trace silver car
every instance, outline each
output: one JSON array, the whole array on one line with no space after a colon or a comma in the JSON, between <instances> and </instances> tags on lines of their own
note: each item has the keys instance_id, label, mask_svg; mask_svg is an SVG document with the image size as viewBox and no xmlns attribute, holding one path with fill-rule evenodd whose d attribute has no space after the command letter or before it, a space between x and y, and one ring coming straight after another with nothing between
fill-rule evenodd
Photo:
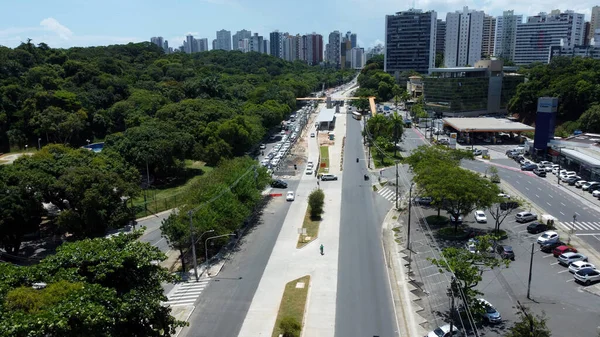
<instances>
[{"instance_id":1,"label":"silver car","mask_svg":"<svg viewBox=\"0 0 600 337\"><path fill-rule=\"evenodd\" d=\"M572 263L578 261L583 261L587 262L588 258L584 255L580 253L568 252L563 254L562 254L558 257L558 261L560 265L568 266Z\"/></svg>"}]
</instances>

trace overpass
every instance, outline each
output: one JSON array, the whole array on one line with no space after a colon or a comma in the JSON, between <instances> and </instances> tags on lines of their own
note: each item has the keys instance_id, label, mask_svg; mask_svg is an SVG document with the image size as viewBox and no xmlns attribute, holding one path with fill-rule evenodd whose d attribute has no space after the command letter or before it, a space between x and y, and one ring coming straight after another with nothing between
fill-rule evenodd
<instances>
[{"instance_id":1,"label":"overpass","mask_svg":"<svg viewBox=\"0 0 600 337\"><path fill-rule=\"evenodd\" d=\"M373 116L377 114L376 106L375 101L374 101L376 97L375 96L365 97L348 97L338 96L334 98L335 97L329 96L325 96L327 97L309 97L297 98L295 99L299 101L303 101L318 100L325 101L329 98L331 98L331 100L339 101L344 100L356 100L364 98L367 98L369 101L370 109Z\"/></svg>"}]
</instances>

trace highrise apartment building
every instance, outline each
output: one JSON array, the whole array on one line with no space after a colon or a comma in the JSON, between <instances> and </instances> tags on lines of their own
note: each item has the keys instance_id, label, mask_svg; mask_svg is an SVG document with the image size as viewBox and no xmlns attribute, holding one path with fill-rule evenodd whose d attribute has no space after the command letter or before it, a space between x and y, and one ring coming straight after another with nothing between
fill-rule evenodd
<instances>
[{"instance_id":1,"label":"highrise apartment building","mask_svg":"<svg viewBox=\"0 0 600 337\"><path fill-rule=\"evenodd\" d=\"M471 66L481 59L484 13L480 11L469 10L468 7L464 7L462 12L447 13L446 20L446 34L445 41L444 64L446 68Z\"/></svg>"},{"instance_id":2,"label":"highrise apartment building","mask_svg":"<svg viewBox=\"0 0 600 337\"><path fill-rule=\"evenodd\" d=\"M208 39L206 38L201 38L199 39L194 39L196 40L197 50L199 52L203 52L208 51Z\"/></svg>"},{"instance_id":3,"label":"highrise apartment building","mask_svg":"<svg viewBox=\"0 0 600 337\"><path fill-rule=\"evenodd\" d=\"M399 12L394 15L387 15L385 23L385 39L384 70L397 76L404 71L413 70L422 73L428 73L429 69L435 67L435 52L437 27L437 13L434 11L423 12L417 9L412 9L408 11Z\"/></svg>"},{"instance_id":4,"label":"highrise apartment building","mask_svg":"<svg viewBox=\"0 0 600 337\"><path fill-rule=\"evenodd\" d=\"M328 44L327 45L327 49L326 62L336 67L341 67L341 52L342 36L339 31L334 31L329 34Z\"/></svg>"},{"instance_id":5,"label":"highrise apartment building","mask_svg":"<svg viewBox=\"0 0 600 337\"><path fill-rule=\"evenodd\" d=\"M362 69L364 66L366 61L365 59L365 55L364 50L365 49L356 47L351 49L351 68L354 69Z\"/></svg>"},{"instance_id":6,"label":"highrise apartment building","mask_svg":"<svg viewBox=\"0 0 600 337\"><path fill-rule=\"evenodd\" d=\"M283 40L284 34L278 31L275 31L270 33L270 54L274 56L279 58L283 58Z\"/></svg>"},{"instance_id":7,"label":"highrise apartment building","mask_svg":"<svg viewBox=\"0 0 600 337\"><path fill-rule=\"evenodd\" d=\"M263 53L268 54L270 54L270 41L266 39L263 39Z\"/></svg>"},{"instance_id":8,"label":"highrise apartment building","mask_svg":"<svg viewBox=\"0 0 600 337\"><path fill-rule=\"evenodd\" d=\"M264 43L263 37L258 35L258 33L254 33L254 35L250 38L249 43L249 51L264 53Z\"/></svg>"},{"instance_id":9,"label":"highrise apartment building","mask_svg":"<svg viewBox=\"0 0 600 337\"><path fill-rule=\"evenodd\" d=\"M600 29L600 6L593 6L591 12L591 18L589 24L589 29L587 33L586 40L586 45L589 45L591 40L594 36L595 31L596 29Z\"/></svg>"},{"instance_id":10,"label":"highrise apartment building","mask_svg":"<svg viewBox=\"0 0 600 337\"><path fill-rule=\"evenodd\" d=\"M216 32L216 37L215 48L213 49L218 49L230 51L232 48L231 32L223 29Z\"/></svg>"},{"instance_id":11,"label":"highrise apartment building","mask_svg":"<svg viewBox=\"0 0 600 337\"><path fill-rule=\"evenodd\" d=\"M185 53L190 54L193 52L196 52L195 47L195 40L193 36L191 35L187 35L183 45Z\"/></svg>"},{"instance_id":12,"label":"highrise apartment building","mask_svg":"<svg viewBox=\"0 0 600 337\"><path fill-rule=\"evenodd\" d=\"M446 25L446 22L441 19L437 19L436 40L436 54L439 53L444 53L445 47Z\"/></svg>"},{"instance_id":13,"label":"highrise apartment building","mask_svg":"<svg viewBox=\"0 0 600 337\"><path fill-rule=\"evenodd\" d=\"M567 11L563 13L553 10L550 14L542 13L538 15L528 17L526 22L519 26L517 30L514 61L516 65L524 65L536 62L547 62L551 46L559 45L568 46L583 45L584 37L584 14L575 13L572 11Z\"/></svg>"},{"instance_id":14,"label":"highrise apartment building","mask_svg":"<svg viewBox=\"0 0 600 337\"><path fill-rule=\"evenodd\" d=\"M308 34L302 36L301 59L305 61L308 65L316 65L320 64L323 60L323 39L322 35L314 33Z\"/></svg>"},{"instance_id":15,"label":"highrise apartment building","mask_svg":"<svg viewBox=\"0 0 600 337\"><path fill-rule=\"evenodd\" d=\"M235 51L239 49L240 40L241 41L245 40L243 39L248 39L248 40L252 37L252 33L251 32L244 29L240 31L239 31L232 35L232 43ZM242 41L242 44L243 46L243 42Z\"/></svg>"},{"instance_id":16,"label":"highrise apartment building","mask_svg":"<svg viewBox=\"0 0 600 337\"><path fill-rule=\"evenodd\" d=\"M151 37L150 42L158 46L163 49L165 53L169 53L170 49L169 51L168 41L163 39L164 38L160 36L158 37Z\"/></svg>"},{"instance_id":17,"label":"highrise apartment building","mask_svg":"<svg viewBox=\"0 0 600 337\"><path fill-rule=\"evenodd\" d=\"M488 58L492 56L494 52L495 35L496 23L496 18L492 16L485 15L483 23L482 51L481 52L482 58Z\"/></svg>"},{"instance_id":18,"label":"highrise apartment building","mask_svg":"<svg viewBox=\"0 0 600 337\"><path fill-rule=\"evenodd\" d=\"M514 57L516 42L517 31L519 26L523 23L523 15L515 15L513 10L503 11L503 15L496 18L496 23L494 47L493 55L507 61L514 61Z\"/></svg>"},{"instance_id":19,"label":"highrise apartment building","mask_svg":"<svg viewBox=\"0 0 600 337\"><path fill-rule=\"evenodd\" d=\"M283 57L284 60L292 62L298 60L300 52L299 47L299 42L300 38L297 34L296 36L288 34L285 34L282 41Z\"/></svg>"}]
</instances>

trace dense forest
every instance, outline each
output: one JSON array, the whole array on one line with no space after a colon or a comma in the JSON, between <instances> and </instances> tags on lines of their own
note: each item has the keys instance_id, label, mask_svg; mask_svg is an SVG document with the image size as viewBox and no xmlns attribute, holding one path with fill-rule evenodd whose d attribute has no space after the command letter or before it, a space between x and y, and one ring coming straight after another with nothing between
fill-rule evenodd
<instances>
[{"instance_id":1,"label":"dense forest","mask_svg":"<svg viewBox=\"0 0 600 337\"><path fill-rule=\"evenodd\" d=\"M538 97L550 96L559 98L557 122L560 126L556 130L558 136L567 136L577 129L589 132L600 132L600 107L598 103L600 99L600 60L588 58L573 58L559 57L554 59L548 64L534 64L519 70L529 79L524 83L519 85L516 94L509 102L508 109L510 113L518 115L520 119L528 123L534 123Z\"/></svg>"}]
</instances>

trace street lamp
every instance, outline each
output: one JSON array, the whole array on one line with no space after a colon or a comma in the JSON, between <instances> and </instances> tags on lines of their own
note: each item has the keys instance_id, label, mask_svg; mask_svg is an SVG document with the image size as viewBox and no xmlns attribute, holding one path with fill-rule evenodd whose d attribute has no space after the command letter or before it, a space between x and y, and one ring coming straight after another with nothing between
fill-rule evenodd
<instances>
[{"instance_id":1,"label":"street lamp","mask_svg":"<svg viewBox=\"0 0 600 337\"><path fill-rule=\"evenodd\" d=\"M194 272L196 280L197 282L199 279L199 277L197 269L197 260L195 246L196 242L200 240L205 234L210 233L215 231L211 229L201 234L197 241L195 239L194 241L193 228L193 219L192 217L193 213L192 211L188 211L190 229L190 233L192 246L192 255L194 267Z\"/></svg>"},{"instance_id":2,"label":"street lamp","mask_svg":"<svg viewBox=\"0 0 600 337\"><path fill-rule=\"evenodd\" d=\"M205 258L208 266L208 260L209 262L208 255L208 241L212 239L229 236L234 236L237 234L232 233L228 233L230 234L226 234L210 237L205 240Z\"/></svg>"},{"instance_id":3,"label":"street lamp","mask_svg":"<svg viewBox=\"0 0 600 337\"><path fill-rule=\"evenodd\" d=\"M407 248L410 252L410 237L411 223L412 195L412 189L414 185L414 182L412 182L410 186L409 193L409 200L408 217L408 221L407 240Z\"/></svg>"}]
</instances>

